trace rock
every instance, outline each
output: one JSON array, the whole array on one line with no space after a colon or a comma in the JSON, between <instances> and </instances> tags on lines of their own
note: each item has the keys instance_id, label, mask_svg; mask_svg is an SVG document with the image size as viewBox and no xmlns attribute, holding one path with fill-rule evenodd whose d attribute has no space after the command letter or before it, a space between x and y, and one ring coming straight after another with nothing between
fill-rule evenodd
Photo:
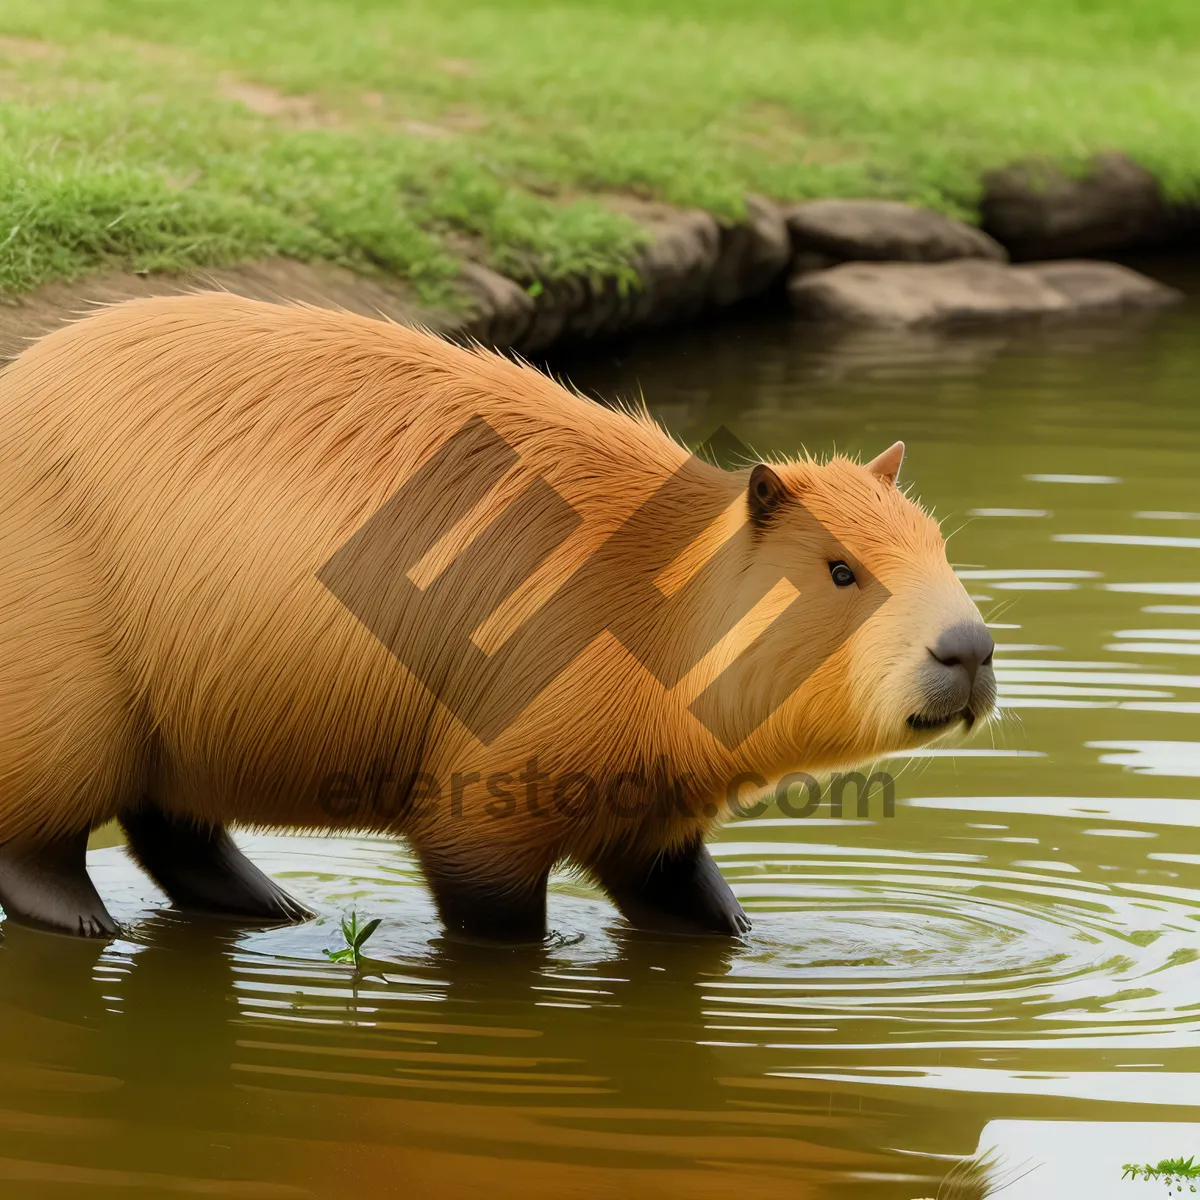
<instances>
[{"instance_id":1,"label":"rock","mask_svg":"<svg viewBox=\"0 0 1200 1200\"><path fill-rule=\"evenodd\" d=\"M704 308L721 249L721 230L714 216L699 210L680 210L669 206L628 197L612 197L608 205L641 224L649 238L632 262L640 283L622 288L613 278L596 280L576 275L545 282L534 302L534 318L523 336L513 344L524 353L535 353L561 341L586 341L638 328L648 328L694 317Z\"/></svg>"},{"instance_id":2,"label":"rock","mask_svg":"<svg viewBox=\"0 0 1200 1200\"><path fill-rule=\"evenodd\" d=\"M981 205L984 228L1018 259L1067 257L1163 243L1175 234L1181 215L1170 211L1155 176L1120 152L1111 152L1095 156L1082 176L1073 179L1051 164L1027 160L987 174L984 178L984 194Z\"/></svg>"},{"instance_id":3,"label":"rock","mask_svg":"<svg viewBox=\"0 0 1200 1200\"><path fill-rule=\"evenodd\" d=\"M724 307L765 292L784 276L791 258L791 241L781 211L764 198L748 197L746 219L722 224L702 210L685 210L628 196L613 196L605 199L606 206L638 223L647 235L647 242L637 253L632 264L640 282L632 286L620 286L616 280L573 276L542 282L541 290L532 300L532 318L523 332L510 343L524 353L537 353L556 343L594 340L636 329L651 328L692 319L708 307ZM528 300L527 290L512 284Z\"/></svg>"},{"instance_id":4,"label":"rock","mask_svg":"<svg viewBox=\"0 0 1200 1200\"><path fill-rule=\"evenodd\" d=\"M892 201L861 200L817 200L794 205L785 214L795 254L819 254L840 262L857 261L939 262L967 258L1002 261L1007 257L1003 248L982 230L934 211Z\"/></svg>"},{"instance_id":5,"label":"rock","mask_svg":"<svg viewBox=\"0 0 1200 1200\"><path fill-rule=\"evenodd\" d=\"M961 260L945 264L848 263L820 273L803 275L789 284L789 297L796 310L811 318L890 326L923 325L966 319L1025 316L1066 309L1067 301L1034 275L1016 273L1006 265L984 260Z\"/></svg>"},{"instance_id":6,"label":"rock","mask_svg":"<svg viewBox=\"0 0 1200 1200\"><path fill-rule=\"evenodd\" d=\"M1015 267L987 260L965 259L942 264L848 263L820 273L798 275L789 284L789 297L797 310L810 318L868 325L899 327L942 324L960 321L1010 319L1079 313L1102 309L1151 307L1176 301L1180 293L1116 264L1093 262L1051 263Z\"/></svg>"},{"instance_id":7,"label":"rock","mask_svg":"<svg viewBox=\"0 0 1200 1200\"><path fill-rule=\"evenodd\" d=\"M708 286L708 300L718 306L727 306L765 293L782 277L791 258L791 244L788 226L780 209L762 197L750 196L746 198L747 215L743 221L721 224L718 256Z\"/></svg>"},{"instance_id":8,"label":"rock","mask_svg":"<svg viewBox=\"0 0 1200 1200\"><path fill-rule=\"evenodd\" d=\"M621 315L621 327L661 325L696 315L704 307L709 285L720 256L721 230L715 218L700 210L677 210L665 205L646 203L629 213L650 232L651 240L633 263L643 284L629 294L630 302Z\"/></svg>"},{"instance_id":9,"label":"rock","mask_svg":"<svg viewBox=\"0 0 1200 1200\"><path fill-rule=\"evenodd\" d=\"M461 268L461 277L471 297L473 311L464 326L462 333L487 345L502 347L516 345L524 339L533 323L535 308L534 300L519 284L479 264L468 262Z\"/></svg>"},{"instance_id":10,"label":"rock","mask_svg":"<svg viewBox=\"0 0 1200 1200\"><path fill-rule=\"evenodd\" d=\"M572 317L584 311L590 292L587 281L578 276L569 276L558 280L542 282L542 289L533 300L534 310L532 320L524 335L511 343L512 347L524 353L540 352L561 339Z\"/></svg>"},{"instance_id":11,"label":"rock","mask_svg":"<svg viewBox=\"0 0 1200 1200\"><path fill-rule=\"evenodd\" d=\"M1026 264L1013 269L1033 276L1062 295L1075 310L1147 308L1171 304L1183 299L1182 293L1126 267L1113 263L1082 260L1060 260L1054 262Z\"/></svg>"},{"instance_id":12,"label":"rock","mask_svg":"<svg viewBox=\"0 0 1200 1200\"><path fill-rule=\"evenodd\" d=\"M795 278L800 275L825 270L837 265L842 261L816 251L801 250L793 255L790 265L789 278Z\"/></svg>"}]
</instances>

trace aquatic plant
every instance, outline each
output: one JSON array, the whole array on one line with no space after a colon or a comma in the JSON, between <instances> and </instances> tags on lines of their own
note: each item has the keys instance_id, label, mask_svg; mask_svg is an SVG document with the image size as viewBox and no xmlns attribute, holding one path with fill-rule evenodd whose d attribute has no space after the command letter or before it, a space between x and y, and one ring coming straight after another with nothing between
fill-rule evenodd
<instances>
[{"instance_id":1,"label":"aquatic plant","mask_svg":"<svg viewBox=\"0 0 1200 1200\"><path fill-rule=\"evenodd\" d=\"M339 950L325 950L326 954L331 961L337 963L352 963L356 968L360 968L362 963L362 948L379 927L382 919L376 918L359 927L357 912L352 911L349 916L342 919L341 930L347 945Z\"/></svg>"},{"instance_id":2,"label":"aquatic plant","mask_svg":"<svg viewBox=\"0 0 1200 1200\"><path fill-rule=\"evenodd\" d=\"M1194 1193L1198 1191L1195 1180L1200 1180L1200 1165L1195 1164L1195 1155L1185 1159L1181 1157L1173 1159L1164 1159L1155 1165L1147 1164L1124 1164L1122 1179L1142 1179L1148 1182L1155 1181L1164 1183L1167 1187L1168 1192L1182 1193L1186 1187L1189 1192Z\"/></svg>"}]
</instances>

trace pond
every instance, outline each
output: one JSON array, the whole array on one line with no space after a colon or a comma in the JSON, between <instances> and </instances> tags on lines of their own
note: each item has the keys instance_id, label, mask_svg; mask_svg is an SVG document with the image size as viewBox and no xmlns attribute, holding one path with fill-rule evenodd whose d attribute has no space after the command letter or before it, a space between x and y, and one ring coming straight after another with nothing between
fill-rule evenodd
<instances>
[{"instance_id":1,"label":"pond","mask_svg":"<svg viewBox=\"0 0 1200 1200\"><path fill-rule=\"evenodd\" d=\"M368 1197L849 1197L890 1200L932 1195L955 1156L973 1153L988 1121L1162 1122L1195 1119L1200 1089L1200 305L1146 318L952 336L814 331L765 315L657 337L559 367L588 392L645 399L673 432L699 442L721 424L759 451L877 453L899 437L909 444L904 475L952 533L950 556L993 627L1003 718L964 746L895 762L897 808L790 819L775 811L727 827L714 853L755 923L745 946L631 934L600 895L564 876L551 887L552 940L538 949L464 947L443 939L412 859L385 840L247 836L253 857L322 915L298 929L243 931L173 915L117 845L92 850L92 872L125 933L108 945L77 943L8 926L0 943L0 1194L39 1199L69 1196ZM383 918L363 973L328 960L343 912Z\"/></svg>"}]
</instances>

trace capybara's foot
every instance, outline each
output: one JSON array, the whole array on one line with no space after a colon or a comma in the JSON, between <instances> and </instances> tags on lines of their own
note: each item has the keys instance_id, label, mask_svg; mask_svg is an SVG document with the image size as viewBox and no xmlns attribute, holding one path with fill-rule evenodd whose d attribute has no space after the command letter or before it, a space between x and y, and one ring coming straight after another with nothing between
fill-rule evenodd
<instances>
[{"instance_id":1,"label":"capybara's foot","mask_svg":"<svg viewBox=\"0 0 1200 1200\"><path fill-rule=\"evenodd\" d=\"M164 891L176 907L187 911L273 923L299 923L313 918L313 913L291 897L241 853L225 827L170 815L148 802L121 815L120 822L133 855Z\"/></svg>"},{"instance_id":2,"label":"capybara's foot","mask_svg":"<svg viewBox=\"0 0 1200 1200\"><path fill-rule=\"evenodd\" d=\"M469 901L462 904L447 904L443 899L439 903L439 912L447 933L488 942L520 944L539 943L547 937L547 923L545 902L538 908L534 906L514 905L501 899L499 904L493 902L501 898L484 896L479 905Z\"/></svg>"},{"instance_id":3,"label":"capybara's foot","mask_svg":"<svg viewBox=\"0 0 1200 1200\"><path fill-rule=\"evenodd\" d=\"M590 868L627 920L637 928L671 932L709 933L740 937L749 932L751 923L703 843L698 841L683 849L664 853L649 864L635 864L615 858L601 863L590 864Z\"/></svg>"},{"instance_id":4,"label":"capybara's foot","mask_svg":"<svg viewBox=\"0 0 1200 1200\"><path fill-rule=\"evenodd\" d=\"M490 870L450 851L439 852L418 842L415 847L447 932L497 942L528 943L541 941L547 933L547 888L549 868L539 863L524 862L519 855L511 854L505 859L505 869L499 872L493 864Z\"/></svg>"},{"instance_id":5,"label":"capybara's foot","mask_svg":"<svg viewBox=\"0 0 1200 1200\"><path fill-rule=\"evenodd\" d=\"M87 829L63 839L43 845L9 843L0 847L0 904L9 920L44 930L89 938L112 937L117 931L117 925L107 911L86 870Z\"/></svg>"}]
</instances>

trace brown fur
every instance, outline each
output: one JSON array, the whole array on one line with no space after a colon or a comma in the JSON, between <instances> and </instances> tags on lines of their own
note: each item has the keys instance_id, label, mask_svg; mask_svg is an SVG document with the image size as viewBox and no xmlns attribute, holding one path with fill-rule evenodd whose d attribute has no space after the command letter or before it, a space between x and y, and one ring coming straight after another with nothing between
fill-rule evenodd
<instances>
[{"instance_id":1,"label":"brown fur","mask_svg":"<svg viewBox=\"0 0 1200 1200\"><path fill-rule=\"evenodd\" d=\"M893 594L880 612L831 655L856 597L830 587L825 549L783 516L761 535L746 523L746 473L706 472L700 485L727 496L726 515L674 565L681 582L727 538L740 539L741 557L702 603L732 604L741 590L784 569L812 584L812 625L802 645L767 644L740 686L752 689L783 656L827 657L808 683L734 753L724 749L686 709L689 702L771 619L767 603L668 692L608 634L596 640L492 745L482 746L315 578L322 565L466 419L480 413L520 454L520 462L462 527L449 530L424 574L447 562L533 478L543 477L584 517L581 526L478 635L491 648L535 608L686 456L657 426L577 397L540 373L483 350L462 350L421 332L347 314L204 294L119 304L52 334L25 352L0 379L0 842L41 842L107 821L145 796L167 811L212 821L295 828L370 827L405 833L425 862L499 886L518 886L564 856L586 865L619 844L641 854L677 844L712 825L704 804L740 771L827 770L921 743L903 722L914 707L912 673L937 629L976 612L947 565L937 525L892 485L846 459L777 464L779 478ZM495 798L479 785L464 787L459 816L444 801L422 817L360 810L333 816L317 802L321 782L337 772L368 779L379 764L428 772L448 787L454 773L518 775L531 755L554 777L581 769L601 781L664 756L690 780L686 810L620 821L607 810L486 815ZM687 649L687 619L655 633ZM618 609L625 589L619 565L608 582ZM432 652L440 636L435 621L421 632Z\"/></svg>"}]
</instances>

